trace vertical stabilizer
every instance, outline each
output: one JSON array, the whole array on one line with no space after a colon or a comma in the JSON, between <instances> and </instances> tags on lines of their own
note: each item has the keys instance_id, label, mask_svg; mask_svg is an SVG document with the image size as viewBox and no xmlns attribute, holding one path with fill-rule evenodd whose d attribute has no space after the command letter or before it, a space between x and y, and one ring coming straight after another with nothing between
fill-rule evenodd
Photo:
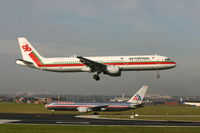
<instances>
[{"instance_id":1,"label":"vertical stabilizer","mask_svg":"<svg viewBox=\"0 0 200 133\"><path fill-rule=\"evenodd\" d=\"M179 103L182 104L184 104L184 101L182 97L179 98Z\"/></svg>"},{"instance_id":2,"label":"vertical stabilizer","mask_svg":"<svg viewBox=\"0 0 200 133\"><path fill-rule=\"evenodd\" d=\"M149 86L142 86L142 88L130 98L127 102L132 103L141 104L142 102L148 87Z\"/></svg>"},{"instance_id":3,"label":"vertical stabilizer","mask_svg":"<svg viewBox=\"0 0 200 133\"><path fill-rule=\"evenodd\" d=\"M20 48L21 50L21 52L23 60L34 63L37 63L32 59L34 58L29 55L33 54L39 59L37 60L42 60L43 58L34 48L27 40L27 39L23 37L19 37L18 39Z\"/></svg>"}]
</instances>

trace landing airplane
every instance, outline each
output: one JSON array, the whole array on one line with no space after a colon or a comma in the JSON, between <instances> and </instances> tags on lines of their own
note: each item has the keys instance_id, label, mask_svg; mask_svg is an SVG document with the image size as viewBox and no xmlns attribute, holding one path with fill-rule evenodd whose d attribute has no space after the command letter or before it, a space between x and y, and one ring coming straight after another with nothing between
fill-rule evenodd
<instances>
[{"instance_id":1,"label":"landing airplane","mask_svg":"<svg viewBox=\"0 0 200 133\"><path fill-rule=\"evenodd\" d=\"M108 103L110 102L104 103L93 103L95 102L89 103L83 103L65 102L55 102L45 105L46 108L53 111L77 111L81 113L91 112L104 111L121 111L133 109L139 108L144 106L143 105L142 102L145 95L146 91L148 87L149 86L144 86L136 93L126 102L120 102Z\"/></svg>"},{"instance_id":2,"label":"landing airplane","mask_svg":"<svg viewBox=\"0 0 200 133\"><path fill-rule=\"evenodd\" d=\"M23 37L18 38L18 39L23 59L18 59L16 60L16 64L32 68L34 68L47 71L58 72L92 72L94 73L93 78L98 81L100 78L99 76L101 73L106 74L110 76L121 76L121 71L143 71L156 70L157 72L157 78L161 77L159 76L159 70L169 69L175 67L177 63L164 56L154 55L129 56L102 56L90 57L76 56L68 57L50 58L46 58L40 55L28 41Z\"/></svg>"}]
</instances>

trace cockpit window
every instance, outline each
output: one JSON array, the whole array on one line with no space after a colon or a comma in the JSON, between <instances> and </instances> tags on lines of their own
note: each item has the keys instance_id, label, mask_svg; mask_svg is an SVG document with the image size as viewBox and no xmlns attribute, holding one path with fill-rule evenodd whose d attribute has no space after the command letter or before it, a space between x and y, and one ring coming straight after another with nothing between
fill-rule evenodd
<instances>
[{"instance_id":1,"label":"cockpit window","mask_svg":"<svg viewBox=\"0 0 200 133\"><path fill-rule=\"evenodd\" d=\"M166 57L165 61L169 61L171 59L167 58Z\"/></svg>"}]
</instances>

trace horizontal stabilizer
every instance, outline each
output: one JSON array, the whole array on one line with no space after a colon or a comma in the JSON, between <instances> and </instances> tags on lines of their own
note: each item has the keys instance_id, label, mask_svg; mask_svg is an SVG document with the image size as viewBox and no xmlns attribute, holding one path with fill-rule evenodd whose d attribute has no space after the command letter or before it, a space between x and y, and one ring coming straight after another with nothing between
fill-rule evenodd
<instances>
[{"instance_id":1,"label":"horizontal stabilizer","mask_svg":"<svg viewBox=\"0 0 200 133\"><path fill-rule=\"evenodd\" d=\"M21 65L26 67L35 68L36 68L34 64L34 63L27 61L26 61L22 59L17 59L16 62L16 64Z\"/></svg>"},{"instance_id":2,"label":"horizontal stabilizer","mask_svg":"<svg viewBox=\"0 0 200 133\"><path fill-rule=\"evenodd\" d=\"M20 61L26 64L32 65L34 63L27 61L26 61L22 59L16 59L16 62L19 61ZM16 63L16 64L17 64L18 63Z\"/></svg>"}]
</instances>

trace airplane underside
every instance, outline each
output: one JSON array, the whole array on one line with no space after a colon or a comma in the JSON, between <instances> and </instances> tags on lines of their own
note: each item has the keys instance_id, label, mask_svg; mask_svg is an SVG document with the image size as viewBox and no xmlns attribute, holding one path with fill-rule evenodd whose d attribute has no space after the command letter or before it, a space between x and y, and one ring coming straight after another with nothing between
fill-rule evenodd
<instances>
[{"instance_id":1,"label":"airplane underside","mask_svg":"<svg viewBox=\"0 0 200 133\"><path fill-rule=\"evenodd\" d=\"M99 110L92 110L88 112L99 111L124 111L132 109L129 107L123 107L125 108L119 107L113 107L115 108L111 107L109 107ZM51 107L53 108L48 108L49 110L58 111L77 111L77 108L79 107Z\"/></svg>"},{"instance_id":2,"label":"airplane underside","mask_svg":"<svg viewBox=\"0 0 200 133\"><path fill-rule=\"evenodd\" d=\"M159 70L163 70L168 69L170 68L170 64L168 65L164 64L166 65L158 64L160 65L150 65L152 66L148 65L148 66L143 65L137 66L133 66L127 65L119 66L121 72L122 71L149 71L153 70L151 71L156 71L157 73L157 78L161 77L160 76L159 74ZM38 69L46 71L55 72L67 72L65 73L74 72L89 72L94 73L93 78L98 81L99 80L100 80L99 74L100 75L102 73L107 74L103 72L98 72L84 71L85 66L83 67L47 67L49 68L45 67L37 68ZM109 76L114 76L112 75L111 75ZM171 67L173 67L172 65ZM108 73L107 75L109 75Z\"/></svg>"}]
</instances>

